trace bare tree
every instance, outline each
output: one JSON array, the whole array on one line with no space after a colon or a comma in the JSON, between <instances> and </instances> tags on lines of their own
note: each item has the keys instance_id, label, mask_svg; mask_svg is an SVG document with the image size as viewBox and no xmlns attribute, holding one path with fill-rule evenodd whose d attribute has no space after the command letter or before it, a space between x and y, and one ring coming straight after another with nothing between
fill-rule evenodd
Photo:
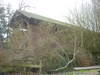
<instances>
[{"instance_id":1,"label":"bare tree","mask_svg":"<svg viewBox=\"0 0 100 75\"><path fill-rule=\"evenodd\" d=\"M27 2L29 1L26 0L20 0L19 2L19 6L18 10L27 10L25 9L30 8L30 6Z\"/></svg>"},{"instance_id":2,"label":"bare tree","mask_svg":"<svg viewBox=\"0 0 100 75\"><path fill-rule=\"evenodd\" d=\"M69 12L71 13L70 16L66 16L67 21L72 24L79 25L81 27L83 27L90 30L97 32L99 31L99 23L96 17L95 16L94 12L95 12L93 8L93 6L91 2L85 2L85 4L83 0L79 9L77 8L76 8L72 11Z\"/></svg>"},{"instance_id":3,"label":"bare tree","mask_svg":"<svg viewBox=\"0 0 100 75\"><path fill-rule=\"evenodd\" d=\"M80 32L80 29L77 29L73 27L71 28L70 26L69 30L66 26L66 28L61 28L59 31L59 24L56 28L52 28L56 26L51 25L50 26L48 25L46 26L42 26L46 29L41 30L42 33L46 35L45 39L43 41L43 37L41 41L42 43L38 48L42 49L42 47L44 51L44 54L43 52L39 51L41 52L36 52L41 54L40 55L42 54L44 57L44 55L47 56L47 54L45 54L46 51L44 49L46 49L50 48L51 53L60 60L65 63L64 66L60 65L62 66L57 66L56 70L55 68L54 70L53 67L51 71L58 71L63 70L69 67L69 65L73 63L75 61L76 57L79 52L83 47L83 38L82 38L83 36L79 34L83 34ZM49 47L50 45L51 44L55 45L53 47ZM58 29L58 31L55 31L52 29ZM57 64L59 63L61 62L57 62ZM52 32L54 31L54 33ZM49 43L46 43L47 42ZM53 52L52 50L53 49ZM49 57L50 59L50 56Z\"/></svg>"}]
</instances>

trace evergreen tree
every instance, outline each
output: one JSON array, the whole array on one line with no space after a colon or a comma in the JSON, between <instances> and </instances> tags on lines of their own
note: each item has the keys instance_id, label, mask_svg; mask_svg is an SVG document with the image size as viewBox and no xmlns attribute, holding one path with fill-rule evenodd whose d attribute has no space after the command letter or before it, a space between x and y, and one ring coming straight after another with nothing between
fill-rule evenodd
<instances>
[{"instance_id":1,"label":"evergreen tree","mask_svg":"<svg viewBox=\"0 0 100 75\"><path fill-rule=\"evenodd\" d=\"M0 48L4 47L3 46L3 35L5 34L6 28L6 23L7 25L6 20L5 9L1 4L0 6Z\"/></svg>"},{"instance_id":2,"label":"evergreen tree","mask_svg":"<svg viewBox=\"0 0 100 75\"><path fill-rule=\"evenodd\" d=\"M11 6L9 4L5 7L2 5L0 5L0 48L3 47L3 41L9 37L10 35L10 29L9 31L10 27L9 29L9 24L8 24L10 20L12 15Z\"/></svg>"}]
</instances>

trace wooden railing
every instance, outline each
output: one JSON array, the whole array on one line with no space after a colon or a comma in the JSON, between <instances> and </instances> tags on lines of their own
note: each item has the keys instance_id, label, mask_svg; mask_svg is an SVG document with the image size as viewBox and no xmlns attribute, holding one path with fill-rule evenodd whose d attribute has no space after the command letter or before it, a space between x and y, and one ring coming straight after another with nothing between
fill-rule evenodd
<instances>
[{"instance_id":1,"label":"wooden railing","mask_svg":"<svg viewBox=\"0 0 100 75\"><path fill-rule=\"evenodd\" d=\"M4 72L0 73L0 75L100 75L98 72L68 72L62 73L50 74L44 74L32 73L2 73Z\"/></svg>"}]
</instances>

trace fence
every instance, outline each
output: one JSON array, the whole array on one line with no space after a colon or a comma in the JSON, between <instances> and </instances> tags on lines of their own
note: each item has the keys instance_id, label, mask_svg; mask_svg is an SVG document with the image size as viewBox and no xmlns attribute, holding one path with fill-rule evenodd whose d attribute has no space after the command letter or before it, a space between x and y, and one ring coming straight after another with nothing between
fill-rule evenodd
<instances>
[{"instance_id":1,"label":"fence","mask_svg":"<svg viewBox=\"0 0 100 75\"><path fill-rule=\"evenodd\" d=\"M31 73L0 73L0 75L100 75L98 72L64 72L66 73L62 73L50 74L43 74Z\"/></svg>"},{"instance_id":2,"label":"fence","mask_svg":"<svg viewBox=\"0 0 100 75\"><path fill-rule=\"evenodd\" d=\"M40 74L30 73L7 73L3 72L1 73L0 74L1 75L38 75Z\"/></svg>"}]
</instances>

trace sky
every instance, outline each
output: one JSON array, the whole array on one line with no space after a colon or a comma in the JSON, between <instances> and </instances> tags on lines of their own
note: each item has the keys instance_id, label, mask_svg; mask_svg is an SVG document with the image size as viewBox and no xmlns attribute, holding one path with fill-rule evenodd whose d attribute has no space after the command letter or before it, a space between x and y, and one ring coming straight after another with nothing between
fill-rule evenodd
<instances>
[{"instance_id":1,"label":"sky","mask_svg":"<svg viewBox=\"0 0 100 75\"><path fill-rule=\"evenodd\" d=\"M26 9L26 11L34 13L47 17L62 21L64 21L62 22L66 21L65 16L70 14L69 10L70 12L72 10L76 7L79 7L81 2L81 0L24 0L23 2L27 5L31 6L29 7L31 8ZM11 4L11 5L14 10L18 8L20 0L3 0L3 3L6 4Z\"/></svg>"}]
</instances>

